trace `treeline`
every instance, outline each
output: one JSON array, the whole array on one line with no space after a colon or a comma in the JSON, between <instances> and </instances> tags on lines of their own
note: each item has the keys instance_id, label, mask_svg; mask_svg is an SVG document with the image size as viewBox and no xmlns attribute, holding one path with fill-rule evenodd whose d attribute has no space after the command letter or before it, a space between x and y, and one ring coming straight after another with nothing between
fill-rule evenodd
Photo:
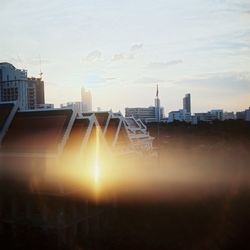
<instances>
[{"instance_id":1,"label":"treeline","mask_svg":"<svg viewBox=\"0 0 250 250\"><path fill-rule=\"evenodd\" d=\"M250 143L250 122L242 120L231 120L221 121L217 120L212 123L201 122L195 125L189 123L176 121L172 123L151 123L147 124L148 129L151 135L155 138L154 142L155 144L159 143L161 145L167 142L179 140L183 141L187 141L190 143L198 141L204 143L213 141L215 143L221 141L227 142L231 142Z\"/></svg>"},{"instance_id":2,"label":"treeline","mask_svg":"<svg viewBox=\"0 0 250 250\"><path fill-rule=\"evenodd\" d=\"M200 123L196 125L183 122L165 123L154 123L148 124L148 128L150 135L154 137L153 145L157 151L163 166L168 165L179 166L183 165L207 167L221 168L226 167L227 169L231 167L234 171L236 168L250 168L250 122L239 120L228 120L226 121L215 121L211 124L207 123Z\"/></svg>"}]
</instances>

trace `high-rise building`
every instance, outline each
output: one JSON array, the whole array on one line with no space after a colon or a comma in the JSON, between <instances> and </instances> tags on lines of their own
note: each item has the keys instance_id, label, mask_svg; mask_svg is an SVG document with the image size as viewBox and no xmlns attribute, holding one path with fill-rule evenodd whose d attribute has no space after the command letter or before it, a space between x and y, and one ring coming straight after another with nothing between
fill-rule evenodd
<instances>
[{"instance_id":1,"label":"high-rise building","mask_svg":"<svg viewBox=\"0 0 250 250\"><path fill-rule=\"evenodd\" d=\"M183 108L184 112L191 113L191 96L189 92L188 95L187 93L183 99Z\"/></svg>"},{"instance_id":2,"label":"high-rise building","mask_svg":"<svg viewBox=\"0 0 250 250\"><path fill-rule=\"evenodd\" d=\"M12 64L4 62L5 63L0 63L0 101L4 102L9 101L17 101L18 105L21 110L28 109L28 88L27 75L27 71L25 70L16 69Z\"/></svg>"},{"instance_id":3,"label":"high-rise building","mask_svg":"<svg viewBox=\"0 0 250 250\"><path fill-rule=\"evenodd\" d=\"M43 82L41 78L30 77L32 78L28 78L28 107L29 109L33 109L37 108L41 106L41 104L45 104L44 91L44 80Z\"/></svg>"},{"instance_id":4,"label":"high-rise building","mask_svg":"<svg viewBox=\"0 0 250 250\"><path fill-rule=\"evenodd\" d=\"M92 110L92 96L90 91L89 90L85 90L85 89L83 86L81 89L81 94L82 108L82 112L91 112Z\"/></svg>"},{"instance_id":5,"label":"high-rise building","mask_svg":"<svg viewBox=\"0 0 250 250\"><path fill-rule=\"evenodd\" d=\"M160 122L161 118L161 114L160 109L161 111L160 102L159 95L158 84L157 87L155 101L155 120L158 122Z\"/></svg>"},{"instance_id":6,"label":"high-rise building","mask_svg":"<svg viewBox=\"0 0 250 250\"><path fill-rule=\"evenodd\" d=\"M0 63L0 101L17 101L19 106L20 110L30 109L34 109L41 104L44 104L44 83L41 78L37 78L33 77L29 78L27 76L27 70L16 69L12 64L8 63Z\"/></svg>"}]
</instances>

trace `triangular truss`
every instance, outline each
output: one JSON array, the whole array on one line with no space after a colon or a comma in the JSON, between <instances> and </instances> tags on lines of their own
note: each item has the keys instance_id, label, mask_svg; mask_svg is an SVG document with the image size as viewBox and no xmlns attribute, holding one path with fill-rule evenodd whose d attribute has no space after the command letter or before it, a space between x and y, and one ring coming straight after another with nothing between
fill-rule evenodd
<instances>
[{"instance_id":1,"label":"triangular truss","mask_svg":"<svg viewBox=\"0 0 250 250\"><path fill-rule=\"evenodd\" d=\"M16 113L18 109L18 106L16 102L2 102L4 103L0 103L0 146L2 141L2 140L6 133Z\"/></svg>"},{"instance_id":2,"label":"triangular truss","mask_svg":"<svg viewBox=\"0 0 250 250\"><path fill-rule=\"evenodd\" d=\"M95 133L98 128L100 139L102 144L112 149L112 152L127 153L128 151L151 150L153 137L150 136L145 125L141 120L137 120L132 117L124 118L120 112L116 113L108 112L100 112L84 113L79 116L71 109L36 110L28 111L17 111L17 105L14 103L0 103L0 112L1 116L0 125L0 141L1 145L0 150L0 157L6 156L13 157L51 157L58 158L65 153L74 152L80 155L84 154Z\"/></svg>"}]
</instances>

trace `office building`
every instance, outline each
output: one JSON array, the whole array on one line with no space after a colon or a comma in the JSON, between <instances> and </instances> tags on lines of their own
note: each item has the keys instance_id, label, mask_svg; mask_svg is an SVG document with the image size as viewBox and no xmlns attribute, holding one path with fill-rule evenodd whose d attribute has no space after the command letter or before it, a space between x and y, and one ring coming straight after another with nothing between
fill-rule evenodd
<instances>
[{"instance_id":1,"label":"office building","mask_svg":"<svg viewBox=\"0 0 250 250\"><path fill-rule=\"evenodd\" d=\"M191 96L189 92L188 95L187 93L183 99L183 109L186 113L190 113L191 115Z\"/></svg>"},{"instance_id":2,"label":"office building","mask_svg":"<svg viewBox=\"0 0 250 250\"><path fill-rule=\"evenodd\" d=\"M224 112L223 115L223 120L231 120L235 119L235 115L234 112Z\"/></svg>"},{"instance_id":3,"label":"office building","mask_svg":"<svg viewBox=\"0 0 250 250\"><path fill-rule=\"evenodd\" d=\"M167 121L169 123L176 121L191 122L192 120L191 115L190 113L185 111L186 110L179 110L177 111L173 111L169 112L168 118Z\"/></svg>"},{"instance_id":4,"label":"office building","mask_svg":"<svg viewBox=\"0 0 250 250\"><path fill-rule=\"evenodd\" d=\"M185 95L183 99L183 109L180 109L176 111L173 111L169 112L168 118L167 121L169 123L176 121L192 122L191 113L191 94L189 93Z\"/></svg>"},{"instance_id":5,"label":"office building","mask_svg":"<svg viewBox=\"0 0 250 250\"><path fill-rule=\"evenodd\" d=\"M64 108L71 108L75 111L80 114L84 112L83 109L83 107L82 102L67 102L66 104L62 104L61 103L60 108L66 109Z\"/></svg>"},{"instance_id":6,"label":"office building","mask_svg":"<svg viewBox=\"0 0 250 250\"><path fill-rule=\"evenodd\" d=\"M250 107L246 110L245 111L245 119L246 121L250 121Z\"/></svg>"},{"instance_id":7,"label":"office building","mask_svg":"<svg viewBox=\"0 0 250 250\"><path fill-rule=\"evenodd\" d=\"M131 117L132 115L135 119L139 119L146 123L149 122L157 122L161 121L164 117L164 108L160 106L160 102L159 95L158 84L157 87L155 101L155 106L151 106L147 108L142 107L130 108L125 108L125 116L127 117Z\"/></svg>"},{"instance_id":8,"label":"office building","mask_svg":"<svg viewBox=\"0 0 250 250\"><path fill-rule=\"evenodd\" d=\"M245 121L250 121L250 107L244 111L242 111L236 112L236 119L247 120Z\"/></svg>"},{"instance_id":9,"label":"office building","mask_svg":"<svg viewBox=\"0 0 250 250\"><path fill-rule=\"evenodd\" d=\"M89 90L85 90L85 89L83 86L81 89L81 96L82 108L82 112L91 112L92 110L92 96L90 91Z\"/></svg>"},{"instance_id":10,"label":"office building","mask_svg":"<svg viewBox=\"0 0 250 250\"><path fill-rule=\"evenodd\" d=\"M218 120L223 120L223 110L221 109L214 109L210 111L210 115L211 114L217 117Z\"/></svg>"},{"instance_id":11,"label":"office building","mask_svg":"<svg viewBox=\"0 0 250 250\"><path fill-rule=\"evenodd\" d=\"M37 78L33 77L29 78L27 76L27 71L25 70L16 69L12 64L8 63L0 63L0 101L4 102L13 101L17 101L19 106L20 110L32 109L36 109L40 104L45 104L44 95L44 83L41 78Z\"/></svg>"},{"instance_id":12,"label":"office building","mask_svg":"<svg viewBox=\"0 0 250 250\"><path fill-rule=\"evenodd\" d=\"M17 101L18 105L21 110L28 109L28 88L27 75L27 71L25 70L16 69L12 64L4 62L5 63L0 63L0 101L4 102L13 101Z\"/></svg>"},{"instance_id":13,"label":"office building","mask_svg":"<svg viewBox=\"0 0 250 250\"><path fill-rule=\"evenodd\" d=\"M130 117L132 116L136 119L140 119L145 122L152 122L157 121L156 116L156 108L153 106L151 106L147 108L140 107L134 108L125 108L125 115L126 117ZM160 111L160 119L163 119L164 115L164 110L161 106Z\"/></svg>"},{"instance_id":14,"label":"office building","mask_svg":"<svg viewBox=\"0 0 250 250\"><path fill-rule=\"evenodd\" d=\"M215 114L210 113L212 112L206 112L204 113L195 113L195 114L192 118L192 123L195 124L199 123L200 122L205 122L210 123L214 121L214 120L218 120L218 116Z\"/></svg>"},{"instance_id":15,"label":"office building","mask_svg":"<svg viewBox=\"0 0 250 250\"><path fill-rule=\"evenodd\" d=\"M236 112L236 119L245 120L246 116L245 115L245 111L238 111L240 112Z\"/></svg>"},{"instance_id":16,"label":"office building","mask_svg":"<svg viewBox=\"0 0 250 250\"><path fill-rule=\"evenodd\" d=\"M44 80L43 82L41 78L39 78L32 77L27 79L28 85L28 109L35 109L44 104L45 104L44 91Z\"/></svg>"}]
</instances>

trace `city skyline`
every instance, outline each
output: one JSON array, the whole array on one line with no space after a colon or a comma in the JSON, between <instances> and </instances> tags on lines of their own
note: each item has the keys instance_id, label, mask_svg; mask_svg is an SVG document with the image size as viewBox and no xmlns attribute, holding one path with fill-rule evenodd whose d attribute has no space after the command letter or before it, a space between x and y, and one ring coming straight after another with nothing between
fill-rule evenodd
<instances>
[{"instance_id":1,"label":"city skyline","mask_svg":"<svg viewBox=\"0 0 250 250\"><path fill-rule=\"evenodd\" d=\"M1 61L8 61L18 68L25 68L34 76L39 76L41 66L45 83L46 103L55 103L57 107L61 103L80 100L79 90L83 84L91 90L93 99L93 108L100 107L104 110L110 109L123 111L126 106L134 106L147 107L153 104L153 99L155 91L155 85L159 83L161 103L167 113L181 105L181 99L184 93L192 93L193 100L192 105L193 112L199 112L219 108L229 111L238 111L249 107L250 93L250 48L249 44L250 36L250 4L247 0L235 1L217 1L213 0L201 1L193 0L186 3L182 1L147 1L125 2L110 1L103 3L96 1L73 1L57 0L52 2L37 0L35 6L30 0L20 1L2 1L0 13L0 27L4 35L0 42L0 55Z\"/></svg>"}]
</instances>

